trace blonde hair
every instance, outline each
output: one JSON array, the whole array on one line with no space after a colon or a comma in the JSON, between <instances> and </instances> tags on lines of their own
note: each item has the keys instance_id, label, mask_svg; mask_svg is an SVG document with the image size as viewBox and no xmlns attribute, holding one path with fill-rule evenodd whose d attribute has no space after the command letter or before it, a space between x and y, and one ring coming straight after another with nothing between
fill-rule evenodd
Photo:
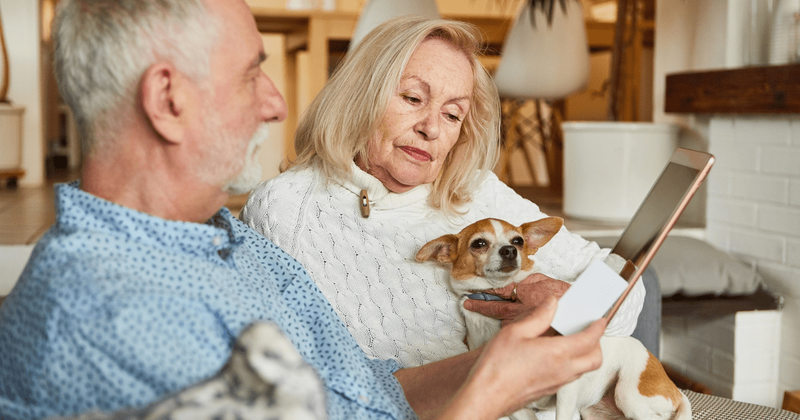
<instances>
[{"instance_id":1,"label":"blonde hair","mask_svg":"<svg viewBox=\"0 0 800 420\"><path fill-rule=\"evenodd\" d=\"M483 43L478 29L473 25L463 22L417 17L403 17L386 22L373 30L350 52L302 117L296 133L295 144L297 157L291 166L317 165L327 178L347 179L356 156L367 162L369 140L373 137L398 86L409 58L424 40L432 38L444 40L469 57L473 71L473 91L470 107L462 125L460 136L448 155L437 178L432 186L429 204L448 213L458 213L458 208L471 201L473 193L496 163L499 149L500 115L499 97L493 81L478 59Z\"/></svg>"}]
</instances>

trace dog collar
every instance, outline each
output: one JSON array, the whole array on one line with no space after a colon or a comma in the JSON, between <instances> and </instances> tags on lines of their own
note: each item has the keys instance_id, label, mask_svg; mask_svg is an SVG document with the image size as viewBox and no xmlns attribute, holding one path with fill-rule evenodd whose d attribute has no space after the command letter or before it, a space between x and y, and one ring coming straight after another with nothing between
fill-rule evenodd
<instances>
[{"instance_id":1,"label":"dog collar","mask_svg":"<svg viewBox=\"0 0 800 420\"><path fill-rule=\"evenodd\" d=\"M505 299L499 296L480 292L482 293L476 293L468 294L467 297L468 299L472 299L488 301L512 301L508 299Z\"/></svg>"}]
</instances>

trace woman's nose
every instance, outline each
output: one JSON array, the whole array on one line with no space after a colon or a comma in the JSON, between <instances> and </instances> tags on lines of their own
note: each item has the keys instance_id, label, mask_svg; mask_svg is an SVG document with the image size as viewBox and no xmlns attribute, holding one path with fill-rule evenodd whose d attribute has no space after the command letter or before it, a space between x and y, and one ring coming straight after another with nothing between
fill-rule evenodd
<instances>
[{"instance_id":1,"label":"woman's nose","mask_svg":"<svg viewBox=\"0 0 800 420\"><path fill-rule=\"evenodd\" d=\"M286 102L271 80L266 74L262 72L263 80L259 89L260 111L261 117L264 122L282 122L286 117L288 112Z\"/></svg>"},{"instance_id":2,"label":"woman's nose","mask_svg":"<svg viewBox=\"0 0 800 420\"><path fill-rule=\"evenodd\" d=\"M416 131L423 136L424 139L431 140L438 138L440 129L439 113L432 110L425 110L416 126Z\"/></svg>"}]
</instances>

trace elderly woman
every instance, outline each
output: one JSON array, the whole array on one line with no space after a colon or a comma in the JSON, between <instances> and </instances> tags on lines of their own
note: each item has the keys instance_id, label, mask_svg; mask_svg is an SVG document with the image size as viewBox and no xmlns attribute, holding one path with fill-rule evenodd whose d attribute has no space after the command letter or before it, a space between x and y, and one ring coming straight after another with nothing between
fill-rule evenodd
<instances>
[{"instance_id":1,"label":"elderly woman","mask_svg":"<svg viewBox=\"0 0 800 420\"><path fill-rule=\"evenodd\" d=\"M475 27L459 22L403 17L385 24L371 32L346 59L308 109L298 128L296 140L297 158L289 170L259 186L251 195L241 214L242 220L272 240L303 264L365 351L373 357L394 359L411 368L466 352L464 319L459 312L459 299L448 288L448 271L433 264L415 262L415 254L423 244L441 235L455 233L471 222L488 217L500 218L516 225L546 217L535 204L519 196L492 173L499 149L499 99L492 80L476 58L482 42ZM534 287L519 287L517 303L503 303L483 311L502 314L509 319L541 302L544 294L560 295L592 260L605 259L619 271L624 262L608 250L563 229L535 254L535 264L547 277L538 274L528 280ZM605 332L611 335L631 335L643 303L644 288L638 283ZM466 303L467 309L477 309L473 302Z\"/></svg>"}]
</instances>

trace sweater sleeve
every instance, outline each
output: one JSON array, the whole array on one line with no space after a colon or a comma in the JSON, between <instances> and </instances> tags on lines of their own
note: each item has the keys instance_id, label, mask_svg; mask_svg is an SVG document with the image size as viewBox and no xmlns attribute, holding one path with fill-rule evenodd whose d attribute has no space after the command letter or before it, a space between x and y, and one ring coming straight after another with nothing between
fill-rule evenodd
<instances>
[{"instance_id":1,"label":"sweater sleeve","mask_svg":"<svg viewBox=\"0 0 800 420\"><path fill-rule=\"evenodd\" d=\"M613 269L619 273L624 263L621 257L611 254L609 248L602 248L597 244L569 231L565 226L559 232L533 256L535 264L541 272L553 278L572 283L593 260L602 259ZM489 173L482 187L474 197L473 208L475 220L485 217L497 217L516 225L547 217L536 204L522 197L496 177L495 173ZM629 336L634 330L644 302L645 290L642 283L638 282L607 327L606 335Z\"/></svg>"}]
</instances>

